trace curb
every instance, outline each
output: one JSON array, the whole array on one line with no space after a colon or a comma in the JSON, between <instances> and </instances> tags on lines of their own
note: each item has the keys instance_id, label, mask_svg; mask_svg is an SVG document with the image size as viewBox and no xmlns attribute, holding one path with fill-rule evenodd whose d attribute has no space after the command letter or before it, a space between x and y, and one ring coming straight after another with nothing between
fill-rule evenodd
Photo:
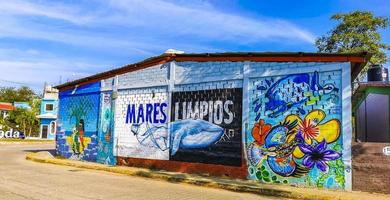
<instances>
[{"instance_id":1,"label":"curb","mask_svg":"<svg viewBox=\"0 0 390 200\"><path fill-rule=\"evenodd\" d=\"M27 144L48 144L52 143L55 144L55 141L3 141L5 140L1 141L0 139L0 145L15 144L22 144L20 145Z\"/></svg>"},{"instance_id":2,"label":"curb","mask_svg":"<svg viewBox=\"0 0 390 200\"><path fill-rule=\"evenodd\" d=\"M390 195L366 193L367 192L356 192L338 191L321 189L296 187L280 185L261 184L253 181L235 180L225 178L209 177L205 177L196 175L181 173L162 171L155 171L150 169L129 167L115 166L109 166L101 164L63 159L53 158L44 158L39 156L38 153L28 153L26 156L26 160L30 160L36 162L53 164L73 167L93 170L97 170L121 174L125 175L156 179L174 183L183 183L200 186L227 190L239 192L251 193L266 196L270 196L294 199L298 199L309 200L313 199L320 200L330 200L336 199L341 200L364 199L390 199Z\"/></svg>"}]
</instances>

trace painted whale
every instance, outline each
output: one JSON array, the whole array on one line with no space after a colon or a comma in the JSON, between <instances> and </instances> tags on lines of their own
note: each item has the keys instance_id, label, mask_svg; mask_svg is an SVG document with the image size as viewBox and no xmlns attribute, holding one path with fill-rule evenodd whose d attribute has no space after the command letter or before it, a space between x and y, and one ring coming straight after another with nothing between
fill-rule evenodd
<instances>
[{"instance_id":1,"label":"painted whale","mask_svg":"<svg viewBox=\"0 0 390 200\"><path fill-rule=\"evenodd\" d=\"M269 87L268 89L264 86L259 86L258 89L261 90L267 90L265 96L268 100L268 102L265 102L265 115L269 117L274 118L280 115L293 108L297 108L301 114L305 114L305 111L300 107L306 103L314 99L320 95L329 93L333 91L339 91L333 84L325 84L323 87L319 82L319 75L316 70L311 77L308 73L296 74L292 74L284 77L278 80L272 84L268 79L266 82ZM260 106L256 106L255 111L256 113L260 108ZM260 116L256 117L259 118Z\"/></svg>"},{"instance_id":2,"label":"painted whale","mask_svg":"<svg viewBox=\"0 0 390 200\"><path fill-rule=\"evenodd\" d=\"M171 137L170 135L171 143L171 155L175 155L179 149L190 149L205 148L211 145L220 140L224 133L224 129L219 126L204 120L198 119L184 119L186 120L181 120L170 123L170 129Z\"/></svg>"}]
</instances>

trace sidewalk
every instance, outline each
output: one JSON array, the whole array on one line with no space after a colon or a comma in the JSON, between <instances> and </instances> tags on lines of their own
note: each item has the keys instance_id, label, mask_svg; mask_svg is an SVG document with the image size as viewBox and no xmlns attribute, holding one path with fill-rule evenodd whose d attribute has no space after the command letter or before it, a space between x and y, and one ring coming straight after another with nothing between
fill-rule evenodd
<instances>
[{"instance_id":1,"label":"sidewalk","mask_svg":"<svg viewBox=\"0 0 390 200\"><path fill-rule=\"evenodd\" d=\"M262 184L254 181L231 179L219 177L208 177L190 174L162 171L157 171L143 168L139 168L115 166L109 166L96 163L54 158L49 152L39 152L37 153L31 153L27 154L26 159L42 163L47 163L94 170L99 170L133 176L137 176L162 180L175 183L184 183L207 187L223 189L239 192L245 192L263 195L296 199L314 199L318 200L343 199L365 199L386 199L390 200L390 195L361 192L353 192L337 191L321 189L307 188L279 185Z\"/></svg>"},{"instance_id":2,"label":"sidewalk","mask_svg":"<svg viewBox=\"0 0 390 200\"><path fill-rule=\"evenodd\" d=\"M51 143L55 144L55 140L37 139L0 139L0 144L36 144Z\"/></svg>"}]
</instances>

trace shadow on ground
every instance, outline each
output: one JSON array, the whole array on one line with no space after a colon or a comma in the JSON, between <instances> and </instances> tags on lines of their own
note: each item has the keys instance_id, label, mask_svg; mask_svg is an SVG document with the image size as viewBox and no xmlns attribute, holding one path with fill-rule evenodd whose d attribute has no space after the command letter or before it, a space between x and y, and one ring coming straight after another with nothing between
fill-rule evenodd
<instances>
[{"instance_id":1,"label":"shadow on ground","mask_svg":"<svg viewBox=\"0 0 390 200\"><path fill-rule=\"evenodd\" d=\"M26 149L28 150L22 150L25 152L38 153L36 152L46 151L50 153L50 154L54 156L55 154L55 149L30 149L32 150Z\"/></svg>"}]
</instances>

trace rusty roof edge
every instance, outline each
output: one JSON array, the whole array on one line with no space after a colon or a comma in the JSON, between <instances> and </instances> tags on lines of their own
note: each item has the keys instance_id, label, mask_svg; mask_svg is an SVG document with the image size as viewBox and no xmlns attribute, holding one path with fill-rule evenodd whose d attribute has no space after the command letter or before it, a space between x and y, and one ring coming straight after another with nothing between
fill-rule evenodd
<instances>
[{"instance_id":1,"label":"rusty roof edge","mask_svg":"<svg viewBox=\"0 0 390 200\"><path fill-rule=\"evenodd\" d=\"M354 79L355 79L357 75L362 69L368 61L371 56L372 55L366 52L356 53L317 53L295 52L226 52L222 53L198 53L176 54L162 54L158 56L148 58L144 60L132 64L128 64L118 68L96 74L86 77L61 84L53 87L60 90L76 85L92 81L98 81L107 78L113 77L117 75L129 72L138 67L147 67L152 66L160 62L166 63L172 61L177 59L175 58L204 57L249 57L247 58L256 57L306 57L304 56L311 57L309 56L318 57L346 57L348 62L350 57L363 57L365 61L364 64L358 67L359 69ZM355 72L351 72L352 74Z\"/></svg>"},{"instance_id":2,"label":"rusty roof edge","mask_svg":"<svg viewBox=\"0 0 390 200\"><path fill-rule=\"evenodd\" d=\"M113 77L116 75L126 73L126 71L132 71L130 70L125 70L143 66L150 66L155 64L163 60L168 61L171 59L172 55L168 54L162 54L162 55L149 58L146 59L136 63L124 65L124 66L107 71L99 73L79 79L67 82L66 83L55 86L53 87L60 90L65 87L77 85L82 83L94 80L98 81L107 78Z\"/></svg>"}]
</instances>

